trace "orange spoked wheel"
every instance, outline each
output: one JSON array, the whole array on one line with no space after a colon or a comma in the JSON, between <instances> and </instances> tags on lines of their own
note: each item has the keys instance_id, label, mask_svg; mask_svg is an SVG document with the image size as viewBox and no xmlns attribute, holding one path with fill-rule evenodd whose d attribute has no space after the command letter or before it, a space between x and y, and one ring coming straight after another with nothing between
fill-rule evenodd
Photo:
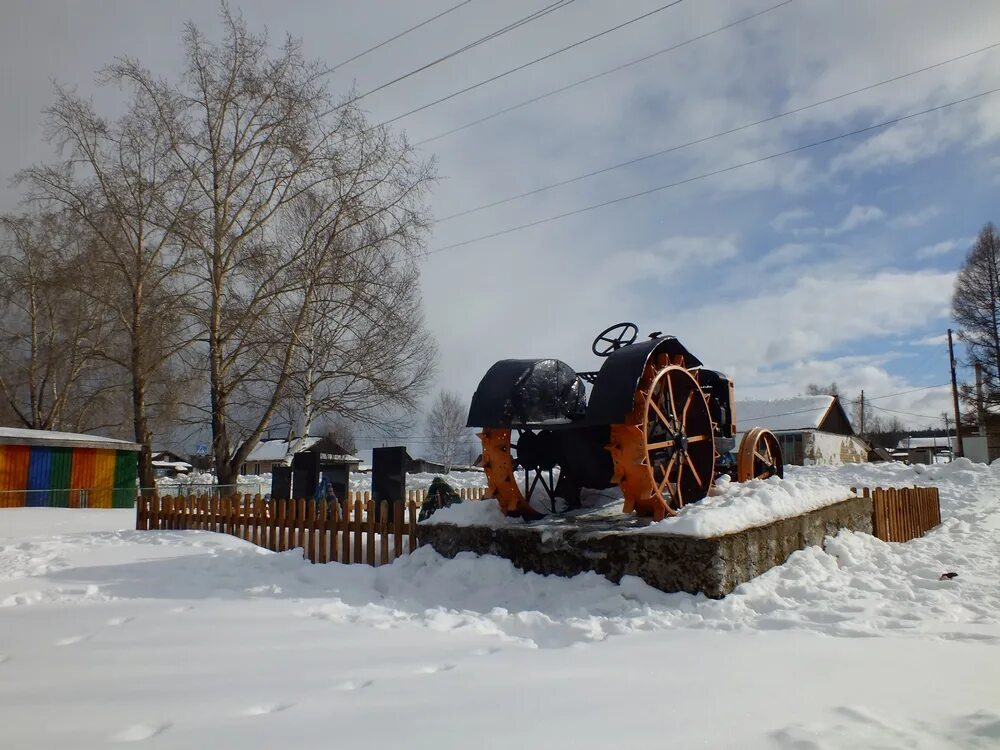
<instances>
[{"instance_id":1,"label":"orange spoked wheel","mask_svg":"<svg viewBox=\"0 0 1000 750\"><path fill-rule=\"evenodd\" d=\"M737 455L737 462L736 481L743 482L753 479L766 479L773 476L783 477L783 465L781 449L777 438L773 432L763 428L755 427L746 433L742 438Z\"/></svg>"},{"instance_id":2,"label":"orange spoked wheel","mask_svg":"<svg viewBox=\"0 0 1000 750\"><path fill-rule=\"evenodd\" d=\"M483 446L483 467L488 483L487 495L497 499L501 509L505 514L538 519L542 514L530 505L528 501L535 487L541 484L551 499L555 494L555 467L525 469L525 487L523 491L514 472L518 466L518 443L512 441L512 430L508 428L485 428L478 434ZM518 440L532 441L535 433L518 431Z\"/></svg>"},{"instance_id":3,"label":"orange spoked wheel","mask_svg":"<svg viewBox=\"0 0 1000 750\"><path fill-rule=\"evenodd\" d=\"M672 515L684 505L705 498L714 480L715 462L713 426L708 405L696 379L686 368L673 364L663 355L648 365L637 390L633 409L626 424L612 425L610 449L615 467L614 480L621 488L625 501L624 510L652 516L656 520Z\"/></svg>"}]
</instances>

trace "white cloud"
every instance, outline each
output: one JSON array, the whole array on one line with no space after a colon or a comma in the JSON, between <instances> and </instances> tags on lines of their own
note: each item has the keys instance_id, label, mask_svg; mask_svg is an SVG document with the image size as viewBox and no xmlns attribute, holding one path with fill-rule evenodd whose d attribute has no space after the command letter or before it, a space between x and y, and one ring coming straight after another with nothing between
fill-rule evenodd
<instances>
[{"instance_id":1,"label":"white cloud","mask_svg":"<svg viewBox=\"0 0 1000 750\"><path fill-rule=\"evenodd\" d=\"M956 250L966 250L974 240L974 238L967 237L946 240L933 244L923 246L916 251L919 258L930 258L949 254Z\"/></svg>"},{"instance_id":2,"label":"white cloud","mask_svg":"<svg viewBox=\"0 0 1000 750\"><path fill-rule=\"evenodd\" d=\"M802 208L796 208L781 212L770 221L771 227L778 231L782 231L788 226L812 215L812 211Z\"/></svg>"},{"instance_id":3,"label":"white cloud","mask_svg":"<svg viewBox=\"0 0 1000 750\"><path fill-rule=\"evenodd\" d=\"M886 217L886 213L881 209L875 206L865 205L854 205L836 227L829 227L824 230L824 234L828 236L849 232L857 229L862 226L876 222L883 221Z\"/></svg>"},{"instance_id":4,"label":"white cloud","mask_svg":"<svg viewBox=\"0 0 1000 750\"><path fill-rule=\"evenodd\" d=\"M812 252L812 246L804 243L785 243L767 253L759 262L762 266L779 265L784 265L792 262L801 260Z\"/></svg>"},{"instance_id":5,"label":"white cloud","mask_svg":"<svg viewBox=\"0 0 1000 750\"><path fill-rule=\"evenodd\" d=\"M947 334L942 334L940 335L927 337L914 341L912 345L925 346L939 346L947 344Z\"/></svg>"},{"instance_id":6,"label":"white cloud","mask_svg":"<svg viewBox=\"0 0 1000 750\"><path fill-rule=\"evenodd\" d=\"M921 226L940 214L941 210L935 206L929 206L918 210L908 212L895 217L889 222L892 227L899 228L912 228Z\"/></svg>"},{"instance_id":7,"label":"white cloud","mask_svg":"<svg viewBox=\"0 0 1000 750\"><path fill-rule=\"evenodd\" d=\"M616 279L620 283L648 278L661 279L673 278L681 274L688 273L698 268L707 268L734 257L739 254L738 235L732 234L727 236L677 236L665 238L651 247L641 250L617 252L608 258L606 263L607 279Z\"/></svg>"}]
</instances>

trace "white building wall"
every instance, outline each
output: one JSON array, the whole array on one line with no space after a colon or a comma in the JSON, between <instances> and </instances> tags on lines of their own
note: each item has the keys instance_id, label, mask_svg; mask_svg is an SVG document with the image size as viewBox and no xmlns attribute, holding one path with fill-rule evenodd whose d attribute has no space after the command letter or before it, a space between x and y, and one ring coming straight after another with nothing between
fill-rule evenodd
<instances>
[{"instance_id":1,"label":"white building wall","mask_svg":"<svg viewBox=\"0 0 1000 750\"><path fill-rule=\"evenodd\" d=\"M867 462L867 449L864 442L856 437L816 431L803 432L803 447L804 465L839 465L849 463L862 463Z\"/></svg>"}]
</instances>

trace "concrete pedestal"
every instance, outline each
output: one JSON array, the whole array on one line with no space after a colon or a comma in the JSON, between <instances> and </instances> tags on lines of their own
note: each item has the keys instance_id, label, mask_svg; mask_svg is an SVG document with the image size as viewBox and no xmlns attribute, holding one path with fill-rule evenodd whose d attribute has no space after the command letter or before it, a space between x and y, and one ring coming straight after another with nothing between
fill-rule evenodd
<instances>
[{"instance_id":1,"label":"concrete pedestal","mask_svg":"<svg viewBox=\"0 0 1000 750\"><path fill-rule=\"evenodd\" d=\"M703 593L712 598L722 598L740 584L784 562L793 551L822 544L825 537L844 529L872 533L872 498L853 497L806 514L712 538L655 533L635 533L647 523L635 517L597 512L547 518L541 521L497 527L422 523L419 528L420 544L430 544L438 553L451 558L463 550L508 558L517 568L538 573L570 576L592 570L616 582L626 575L635 575L664 592Z\"/></svg>"}]
</instances>

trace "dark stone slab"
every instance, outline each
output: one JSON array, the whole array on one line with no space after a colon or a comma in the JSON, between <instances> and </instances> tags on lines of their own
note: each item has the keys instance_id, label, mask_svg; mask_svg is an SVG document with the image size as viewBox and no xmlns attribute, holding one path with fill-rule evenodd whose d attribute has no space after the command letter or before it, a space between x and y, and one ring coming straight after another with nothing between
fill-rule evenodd
<instances>
[{"instance_id":1,"label":"dark stone slab","mask_svg":"<svg viewBox=\"0 0 1000 750\"><path fill-rule=\"evenodd\" d=\"M517 568L538 573L570 576L592 570L616 582L626 575L635 575L664 592L703 593L712 598L722 598L740 584L784 562L793 551L823 544L825 537L843 529L872 533L872 498L854 497L808 513L718 537L706 538L654 533L634 533L647 523L640 519L619 513L581 512L573 515L499 527L422 523L419 527L420 544L430 544L442 556L453 557L463 550L508 558Z\"/></svg>"}]
</instances>

